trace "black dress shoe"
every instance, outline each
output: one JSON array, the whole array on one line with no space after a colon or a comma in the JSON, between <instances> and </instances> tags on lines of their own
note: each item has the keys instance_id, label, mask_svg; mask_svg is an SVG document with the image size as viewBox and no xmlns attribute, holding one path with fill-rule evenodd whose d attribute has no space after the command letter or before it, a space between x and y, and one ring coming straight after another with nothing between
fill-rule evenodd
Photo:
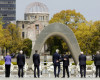
<instances>
[{"instance_id":1,"label":"black dress shoe","mask_svg":"<svg viewBox=\"0 0 100 80\"><path fill-rule=\"evenodd\" d=\"M56 76L59 78L59 75Z\"/></svg>"},{"instance_id":2,"label":"black dress shoe","mask_svg":"<svg viewBox=\"0 0 100 80\"><path fill-rule=\"evenodd\" d=\"M60 78L66 78L64 76Z\"/></svg>"},{"instance_id":3,"label":"black dress shoe","mask_svg":"<svg viewBox=\"0 0 100 80\"><path fill-rule=\"evenodd\" d=\"M68 77L69 79L69 76Z\"/></svg>"},{"instance_id":4,"label":"black dress shoe","mask_svg":"<svg viewBox=\"0 0 100 80\"><path fill-rule=\"evenodd\" d=\"M38 77L33 77L36 78Z\"/></svg>"},{"instance_id":5,"label":"black dress shoe","mask_svg":"<svg viewBox=\"0 0 100 80\"><path fill-rule=\"evenodd\" d=\"M97 78L97 76L94 77Z\"/></svg>"}]
</instances>

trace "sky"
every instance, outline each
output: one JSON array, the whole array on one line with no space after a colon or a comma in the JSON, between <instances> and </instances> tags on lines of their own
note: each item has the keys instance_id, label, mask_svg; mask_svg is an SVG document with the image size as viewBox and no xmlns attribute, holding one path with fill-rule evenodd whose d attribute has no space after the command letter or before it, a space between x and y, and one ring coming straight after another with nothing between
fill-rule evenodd
<instances>
[{"instance_id":1,"label":"sky","mask_svg":"<svg viewBox=\"0 0 100 80\"><path fill-rule=\"evenodd\" d=\"M71 10L75 9L77 11L75 12L80 12L86 19L88 21L93 20L91 21L95 21L100 20L100 0L16 0L16 19L19 20L24 20L24 15L26 7L31 3L35 2L39 2L43 3L47 6L49 10L50 18L51 20L51 16L52 18L54 14L63 10L67 10L71 9Z\"/></svg>"}]
</instances>

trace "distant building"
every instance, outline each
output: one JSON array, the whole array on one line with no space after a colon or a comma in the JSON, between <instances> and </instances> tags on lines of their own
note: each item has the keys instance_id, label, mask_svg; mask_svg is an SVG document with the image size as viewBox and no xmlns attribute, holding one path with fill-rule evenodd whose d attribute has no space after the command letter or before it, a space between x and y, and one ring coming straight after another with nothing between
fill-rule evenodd
<instances>
[{"instance_id":1,"label":"distant building","mask_svg":"<svg viewBox=\"0 0 100 80\"><path fill-rule=\"evenodd\" d=\"M4 21L7 25L10 21L15 21L16 19L16 0L0 0L0 17L4 18L3 19L3 23Z\"/></svg>"},{"instance_id":2,"label":"distant building","mask_svg":"<svg viewBox=\"0 0 100 80\"><path fill-rule=\"evenodd\" d=\"M39 2L35 2L30 4L29 4L26 8L24 16L24 20L17 20L16 23L17 27L20 27L22 30L21 34L22 38L25 38L23 39L27 38L31 39L33 43L34 46L34 44L36 39L39 34L44 28L44 27L48 25L49 19L49 15L47 6L44 4Z\"/></svg>"}]
</instances>

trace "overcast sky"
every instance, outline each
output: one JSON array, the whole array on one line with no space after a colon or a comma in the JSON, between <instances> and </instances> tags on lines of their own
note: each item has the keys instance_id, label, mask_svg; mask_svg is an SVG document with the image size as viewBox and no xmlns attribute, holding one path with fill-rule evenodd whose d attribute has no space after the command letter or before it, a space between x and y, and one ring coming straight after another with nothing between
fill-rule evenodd
<instances>
[{"instance_id":1,"label":"overcast sky","mask_svg":"<svg viewBox=\"0 0 100 80\"><path fill-rule=\"evenodd\" d=\"M33 2L40 2L45 4L45 6L46 4L49 10L50 18L54 15L52 14L54 14L61 11L62 10L66 10L71 9L71 10L75 9L77 11L75 12L80 12L86 19L86 20L90 21L91 19L93 21L100 20L100 0L16 0L16 14L17 20L23 20L24 18L24 14L26 6Z\"/></svg>"}]
</instances>

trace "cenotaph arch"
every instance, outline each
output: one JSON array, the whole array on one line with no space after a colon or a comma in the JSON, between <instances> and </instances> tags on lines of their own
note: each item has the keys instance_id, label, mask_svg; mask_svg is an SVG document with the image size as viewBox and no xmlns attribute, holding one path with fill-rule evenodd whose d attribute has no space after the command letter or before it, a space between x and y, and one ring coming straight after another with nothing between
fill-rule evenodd
<instances>
[{"instance_id":1,"label":"cenotaph arch","mask_svg":"<svg viewBox=\"0 0 100 80\"><path fill-rule=\"evenodd\" d=\"M38 51L39 54L43 46L47 39L51 37L52 36L58 36L62 38L67 44L69 48L75 63L77 64L78 62L78 57L80 53L80 48L78 44L77 40L74 34L71 29L67 26L63 24L59 23L55 23L51 24L45 27L41 32L36 40L34 47L32 50L31 57L30 55L29 65L32 65L33 64L32 59L33 53L34 55L35 50L39 50Z\"/></svg>"}]
</instances>

